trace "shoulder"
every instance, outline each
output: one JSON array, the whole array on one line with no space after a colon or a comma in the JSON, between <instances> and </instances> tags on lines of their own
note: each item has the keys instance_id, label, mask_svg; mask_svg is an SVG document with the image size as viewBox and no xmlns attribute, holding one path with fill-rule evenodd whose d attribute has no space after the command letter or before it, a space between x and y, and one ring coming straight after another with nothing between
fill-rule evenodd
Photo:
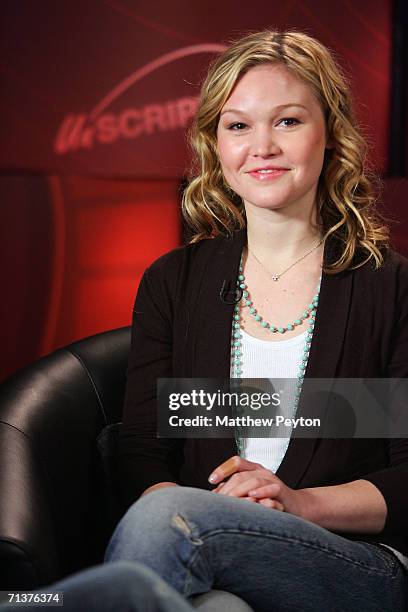
<instances>
[{"instance_id":1,"label":"shoulder","mask_svg":"<svg viewBox=\"0 0 408 612\"><path fill-rule=\"evenodd\" d=\"M193 270L199 270L199 268L205 266L209 259L218 254L222 254L226 247L242 240L241 232L237 232L236 234L230 237L219 236L214 238L204 239L198 242L176 248L164 254L157 259L146 269L146 275L157 278L174 278L181 274L189 272Z\"/></svg>"},{"instance_id":2,"label":"shoulder","mask_svg":"<svg viewBox=\"0 0 408 612\"><path fill-rule=\"evenodd\" d=\"M382 264L379 268L375 268L374 262L371 261L360 267L351 271L354 276L354 294L362 300L360 307L367 311L371 306L376 312L380 312L385 316L396 320L400 318L401 314L408 312L408 259L393 249L390 248L383 252L384 260Z\"/></svg>"},{"instance_id":3,"label":"shoulder","mask_svg":"<svg viewBox=\"0 0 408 612\"><path fill-rule=\"evenodd\" d=\"M388 249L385 254L384 261L384 267L383 265L385 271L392 271L397 272L403 275L408 275L408 258L396 251L392 249Z\"/></svg>"},{"instance_id":4,"label":"shoulder","mask_svg":"<svg viewBox=\"0 0 408 612\"><path fill-rule=\"evenodd\" d=\"M391 249L388 253L384 263L383 270L384 275L393 278L391 282L394 289L394 293L397 309L406 312L408 309L408 259L401 254Z\"/></svg>"},{"instance_id":5,"label":"shoulder","mask_svg":"<svg viewBox=\"0 0 408 612\"><path fill-rule=\"evenodd\" d=\"M164 254L151 263L147 269L149 271L153 273L167 272L181 265L185 260L193 260L207 252L211 252L215 245L215 239L206 239L199 242L178 247Z\"/></svg>"},{"instance_id":6,"label":"shoulder","mask_svg":"<svg viewBox=\"0 0 408 612\"><path fill-rule=\"evenodd\" d=\"M408 259L394 249L388 248L383 253L383 264L378 268L376 268L373 261L371 260L364 265L360 267L355 268L355 273L359 276L367 276L374 281L382 280L386 282L392 280L396 281L401 280L408 282Z\"/></svg>"},{"instance_id":7,"label":"shoulder","mask_svg":"<svg viewBox=\"0 0 408 612\"><path fill-rule=\"evenodd\" d=\"M175 304L183 306L183 312L190 304L194 305L201 290L203 281L210 279L226 266L225 253L230 250L225 247L236 239L218 237L211 239L205 239L195 243L176 248L166 253L151 263L144 273L139 286L136 299L138 304L146 300L150 303L154 303L158 309L162 311L172 310Z\"/></svg>"},{"instance_id":8,"label":"shoulder","mask_svg":"<svg viewBox=\"0 0 408 612\"><path fill-rule=\"evenodd\" d=\"M384 261L380 268L376 269L371 264L371 279L375 282L379 282L389 287L394 286L397 291L403 290L408 292L408 259L398 252L390 248L384 252Z\"/></svg>"},{"instance_id":9,"label":"shoulder","mask_svg":"<svg viewBox=\"0 0 408 612\"><path fill-rule=\"evenodd\" d=\"M155 260L146 270L141 281L141 286L159 299L194 302L202 291L203 283L218 283L219 278L230 278L231 274L236 274L245 236L245 231L241 230L228 237L220 236L204 240L174 249Z\"/></svg>"}]
</instances>

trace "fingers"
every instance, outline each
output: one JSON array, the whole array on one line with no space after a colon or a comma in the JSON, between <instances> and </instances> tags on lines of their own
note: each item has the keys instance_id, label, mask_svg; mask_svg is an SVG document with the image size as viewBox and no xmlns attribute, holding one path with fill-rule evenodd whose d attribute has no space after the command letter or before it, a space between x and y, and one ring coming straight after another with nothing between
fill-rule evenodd
<instances>
[{"instance_id":1,"label":"fingers","mask_svg":"<svg viewBox=\"0 0 408 612\"><path fill-rule=\"evenodd\" d=\"M270 483L265 483L264 478L260 478L258 474L252 477L239 472L248 472L258 470L266 470L261 465L244 459L238 456L233 456L215 469L209 477L210 482L218 485L213 490L214 493L230 496L237 497L254 503L258 503L268 508L274 509L285 512L285 508L282 502L276 499L283 491L282 484L273 472L268 471L268 477L274 477L280 482ZM226 477L230 479L225 481Z\"/></svg>"},{"instance_id":2,"label":"fingers","mask_svg":"<svg viewBox=\"0 0 408 612\"><path fill-rule=\"evenodd\" d=\"M278 483L271 483L251 489L248 489L248 495L249 495L257 499L266 498L274 498L278 496L282 491L282 486Z\"/></svg>"},{"instance_id":3,"label":"fingers","mask_svg":"<svg viewBox=\"0 0 408 612\"><path fill-rule=\"evenodd\" d=\"M262 480L257 477L246 477L245 479L241 479L241 475L237 475L232 477L226 482L218 486L216 492L222 495L227 495L237 497L247 497L250 490L257 488L262 488L262 486L265 482L265 480Z\"/></svg>"},{"instance_id":4,"label":"fingers","mask_svg":"<svg viewBox=\"0 0 408 612\"><path fill-rule=\"evenodd\" d=\"M244 500L249 501L253 503L258 503L266 507L279 510L280 511L285 511L284 505L279 501L277 499L263 498L256 497L252 495L246 495L240 496L236 496ZM211 492L217 493L221 493L221 491L224 487L226 483L222 483L216 488ZM262 489L266 489L266 487L261 487L256 490L260 491Z\"/></svg>"},{"instance_id":5,"label":"fingers","mask_svg":"<svg viewBox=\"0 0 408 612\"><path fill-rule=\"evenodd\" d=\"M247 494L243 493L240 494L239 486L236 487L228 492L227 489L228 482L226 483L221 483L211 492L218 493L230 496L240 497L240 498L254 503L258 503L268 508L279 510L284 512L285 508L282 502L276 499L271 499L271 497L279 494L281 490L281 486L278 484L270 484L258 487L254 490L250 490ZM247 483L241 483L244 485Z\"/></svg>"},{"instance_id":6,"label":"fingers","mask_svg":"<svg viewBox=\"0 0 408 612\"><path fill-rule=\"evenodd\" d=\"M284 505L280 502L277 500L265 498L266 499L262 499L258 500L258 503L268 508L276 509L277 510L281 511L285 511Z\"/></svg>"},{"instance_id":7,"label":"fingers","mask_svg":"<svg viewBox=\"0 0 408 612\"><path fill-rule=\"evenodd\" d=\"M255 470L263 467L259 464L255 463L242 458L237 455L235 455L223 463L214 470L208 479L212 484L216 484L222 481L226 478L237 472Z\"/></svg>"},{"instance_id":8,"label":"fingers","mask_svg":"<svg viewBox=\"0 0 408 612\"><path fill-rule=\"evenodd\" d=\"M270 484L248 491L248 496L255 498L258 502L266 507L276 509L281 511L285 511L285 508L282 502L275 498L282 492L282 485L275 483L274 484Z\"/></svg>"},{"instance_id":9,"label":"fingers","mask_svg":"<svg viewBox=\"0 0 408 612\"><path fill-rule=\"evenodd\" d=\"M224 482L223 482L219 484L216 488L211 491L214 493L219 493L223 487L224 487L226 483Z\"/></svg>"}]
</instances>

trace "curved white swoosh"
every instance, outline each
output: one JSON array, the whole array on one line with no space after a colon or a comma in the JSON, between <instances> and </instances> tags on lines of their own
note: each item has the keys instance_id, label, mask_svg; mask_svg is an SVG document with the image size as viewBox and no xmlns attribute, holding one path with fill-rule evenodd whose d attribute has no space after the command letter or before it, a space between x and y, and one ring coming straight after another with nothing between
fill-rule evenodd
<instances>
[{"instance_id":1,"label":"curved white swoosh","mask_svg":"<svg viewBox=\"0 0 408 612\"><path fill-rule=\"evenodd\" d=\"M214 43L202 44L189 46L170 52L156 59L137 70L120 83L99 102L90 113L90 118L95 119L101 113L119 96L138 81L155 70L173 61L193 54L204 53L219 52L224 50L226 46Z\"/></svg>"}]
</instances>

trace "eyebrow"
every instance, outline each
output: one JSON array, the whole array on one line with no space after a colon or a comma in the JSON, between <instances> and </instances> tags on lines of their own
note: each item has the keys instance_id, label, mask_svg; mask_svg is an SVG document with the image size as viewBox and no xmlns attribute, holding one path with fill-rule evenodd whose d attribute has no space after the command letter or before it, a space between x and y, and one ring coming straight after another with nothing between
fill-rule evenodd
<instances>
[{"instance_id":1,"label":"eyebrow","mask_svg":"<svg viewBox=\"0 0 408 612\"><path fill-rule=\"evenodd\" d=\"M286 108L293 107L297 107L302 108L306 110L309 110L304 105L296 103L287 103L289 104L284 104L276 106L273 110L278 112ZM234 113L246 115L245 111L237 109L231 109L233 108L229 109L226 109L221 112L220 116L221 116L226 113Z\"/></svg>"}]
</instances>

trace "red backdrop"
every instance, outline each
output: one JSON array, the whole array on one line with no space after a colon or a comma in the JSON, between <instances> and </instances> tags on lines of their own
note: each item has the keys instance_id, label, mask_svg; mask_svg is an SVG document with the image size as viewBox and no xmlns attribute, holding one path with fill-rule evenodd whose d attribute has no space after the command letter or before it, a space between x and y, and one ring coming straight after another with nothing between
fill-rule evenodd
<instances>
[{"instance_id":1,"label":"red backdrop","mask_svg":"<svg viewBox=\"0 0 408 612\"><path fill-rule=\"evenodd\" d=\"M256 9L227 0L219 2L183 1L143 3L132 0L89 0L85 3L45 0L41 2L5 0L1 3L0 70L2 75L0 177L2 196L1 248L2 252L2 328L5 339L0 364L3 376L41 355L80 337L130 323L132 304L141 272L153 259L180 243L179 188L188 160L185 131L194 112L199 83L211 58L227 41L245 31L266 28L297 28L308 32L333 49L351 79L359 120L371 141L371 159L381 173L387 168L391 47L391 0L340 0L332 4L319 0L288 0L284 3L266 3ZM385 186L391 216L404 220L407 185L400 180ZM408 251L404 223L393 231L398 245Z\"/></svg>"}]
</instances>

